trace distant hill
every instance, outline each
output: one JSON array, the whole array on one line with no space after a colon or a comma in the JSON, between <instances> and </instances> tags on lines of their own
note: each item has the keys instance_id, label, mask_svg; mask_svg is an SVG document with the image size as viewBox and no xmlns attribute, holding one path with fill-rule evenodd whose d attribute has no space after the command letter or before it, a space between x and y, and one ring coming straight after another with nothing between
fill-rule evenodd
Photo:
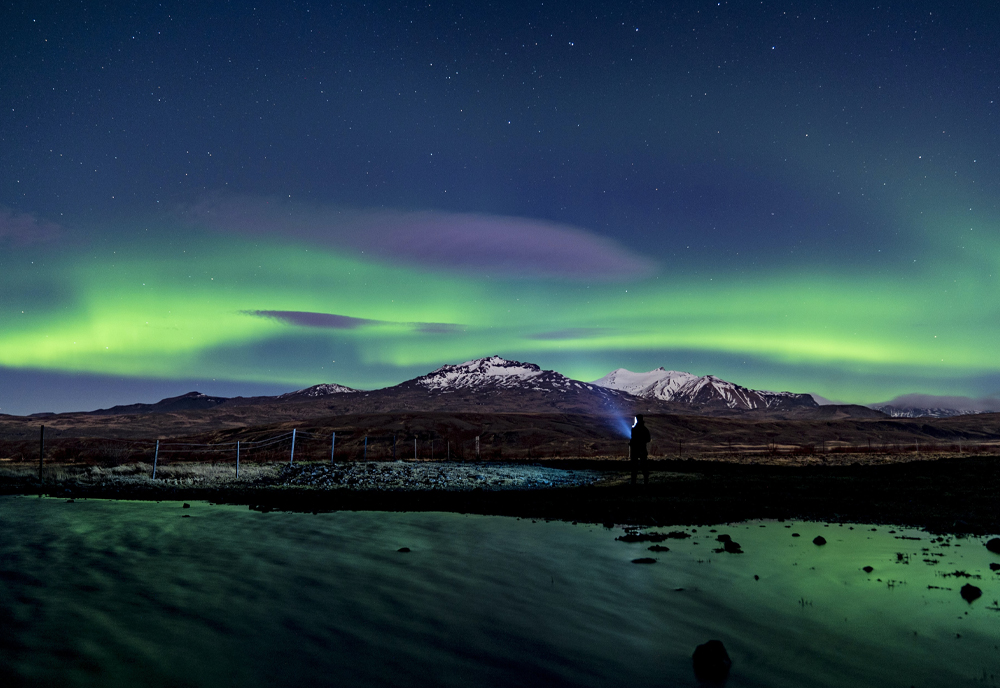
<instances>
[{"instance_id":1,"label":"distant hill","mask_svg":"<svg viewBox=\"0 0 1000 688\"><path fill-rule=\"evenodd\" d=\"M351 388L337 384L327 383L315 385L301 390L280 395L275 398L280 399L296 400L322 398L337 394L344 394L357 393L361 390Z\"/></svg>"},{"instance_id":2,"label":"distant hill","mask_svg":"<svg viewBox=\"0 0 1000 688\"><path fill-rule=\"evenodd\" d=\"M918 418L922 417L943 418L965 415L1000 412L1000 398L983 398L977 399L960 396L943 396L919 394L907 394L895 398L890 401L869 405L893 418Z\"/></svg>"},{"instance_id":3,"label":"distant hill","mask_svg":"<svg viewBox=\"0 0 1000 688\"><path fill-rule=\"evenodd\" d=\"M175 397L166 398L158 402L150 404L142 403L115 406L107 409L101 409L89 412L93 415L120 415L139 414L172 413L182 411L204 410L213 408L229 400L224 397L214 397L194 391Z\"/></svg>"}]
</instances>

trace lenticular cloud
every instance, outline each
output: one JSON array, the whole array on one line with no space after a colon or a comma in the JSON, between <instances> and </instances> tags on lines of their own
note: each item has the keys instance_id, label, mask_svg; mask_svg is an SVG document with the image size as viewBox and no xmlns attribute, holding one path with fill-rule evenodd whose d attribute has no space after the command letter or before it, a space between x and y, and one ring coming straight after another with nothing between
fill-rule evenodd
<instances>
[{"instance_id":1,"label":"lenticular cloud","mask_svg":"<svg viewBox=\"0 0 1000 688\"><path fill-rule=\"evenodd\" d=\"M577 227L536 219L473 213L457 213L436 211L344 210L331 207L307 207L263 199L236 198L207 201L188 209L185 214L191 219L220 230L263 236L294 238L415 266L497 276L614 280L646 276L655 270L652 262L620 246L610 239Z\"/></svg>"},{"instance_id":2,"label":"lenticular cloud","mask_svg":"<svg viewBox=\"0 0 1000 688\"><path fill-rule=\"evenodd\" d=\"M300 311L258 310L244 310L241 314L273 319L289 325L312 328L325 329L351 330L369 326L390 325L402 325L410 327L423 334L452 334L462 331L463 325L448 323L418 322L402 322L368 319L327 313Z\"/></svg>"},{"instance_id":3,"label":"lenticular cloud","mask_svg":"<svg viewBox=\"0 0 1000 688\"><path fill-rule=\"evenodd\" d=\"M385 324L383 321L359 318L335 314L298 311L256 310L242 311L247 315L270 318L292 325L315 328L328 329L356 329L363 326Z\"/></svg>"}]
</instances>

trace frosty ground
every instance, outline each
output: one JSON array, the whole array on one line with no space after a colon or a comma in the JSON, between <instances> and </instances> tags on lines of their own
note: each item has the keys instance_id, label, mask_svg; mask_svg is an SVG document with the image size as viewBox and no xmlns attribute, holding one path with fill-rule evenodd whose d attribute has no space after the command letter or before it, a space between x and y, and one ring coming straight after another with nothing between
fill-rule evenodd
<instances>
[{"instance_id":1,"label":"frosty ground","mask_svg":"<svg viewBox=\"0 0 1000 688\"><path fill-rule=\"evenodd\" d=\"M342 510L435 511L504 515L597 523L667 525L723 523L754 519L796 519L829 522L881 523L924 528L943 533L1000 534L1000 455L957 456L897 462L888 457L839 463L798 459L795 466L712 460L659 460L651 462L649 484L629 485L628 460L561 459L543 463L391 462L246 464L237 479L233 463L205 464L178 462L159 466L155 481L149 464L131 464L115 467L61 465L44 467L42 482L37 479L37 464L19 463L0 466L0 493L49 495L54 497L165 500L198 500L247 505L255 509L317 512Z\"/></svg>"}]
</instances>

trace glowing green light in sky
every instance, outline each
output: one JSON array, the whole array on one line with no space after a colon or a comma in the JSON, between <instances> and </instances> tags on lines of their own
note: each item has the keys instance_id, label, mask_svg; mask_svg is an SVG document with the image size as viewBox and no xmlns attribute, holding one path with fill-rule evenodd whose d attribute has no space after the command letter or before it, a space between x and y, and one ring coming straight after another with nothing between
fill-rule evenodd
<instances>
[{"instance_id":1,"label":"glowing green light in sky","mask_svg":"<svg viewBox=\"0 0 1000 688\"><path fill-rule=\"evenodd\" d=\"M44 270L13 268L6 272L8 291L19 295L3 303L0 366L169 378L197 375L303 386L329 380L361 386L401 381L393 369L434 366L494 353L544 356L566 374L594 378L607 373L579 356L603 352L664 351L661 364L671 368L670 351L680 350L749 356L785 367L782 383L795 383L797 366L821 366L852 378L830 386L839 396L868 401L911 390L904 386L881 393L860 380L866 373L947 379L998 373L996 352L998 313L997 244L974 232L966 243L977 256L961 260L944 249L920 264L864 277L803 269L758 274L675 273L632 283L594 283L460 276L381 263L296 244L224 240L214 235L169 243L150 241L87 258L50 257ZM352 350L357 360L386 371L382 380L359 379L351 369L332 365L322 370L274 355L230 361L210 354L300 337ZM348 329L311 328L257 315L253 311L290 311L334 314L373 321ZM735 380L768 388L767 380Z\"/></svg>"}]
</instances>

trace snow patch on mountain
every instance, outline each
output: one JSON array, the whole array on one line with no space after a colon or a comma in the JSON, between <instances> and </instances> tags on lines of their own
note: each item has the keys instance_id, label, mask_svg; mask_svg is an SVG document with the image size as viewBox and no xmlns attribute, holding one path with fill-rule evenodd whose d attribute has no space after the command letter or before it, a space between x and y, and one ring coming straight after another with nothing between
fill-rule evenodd
<instances>
[{"instance_id":1,"label":"snow patch on mountain","mask_svg":"<svg viewBox=\"0 0 1000 688\"><path fill-rule=\"evenodd\" d=\"M706 375L682 386L674 397L693 403L708 404L720 398L728 408L745 408L752 409L767 406L767 403L751 390L710 375Z\"/></svg>"},{"instance_id":2,"label":"snow patch on mountain","mask_svg":"<svg viewBox=\"0 0 1000 688\"><path fill-rule=\"evenodd\" d=\"M987 412L985 411L965 410L944 408L899 407L890 405L874 405L869 407L879 411L893 418L920 418L924 417L937 418L944 418L965 415L970 415Z\"/></svg>"},{"instance_id":3,"label":"snow patch on mountain","mask_svg":"<svg viewBox=\"0 0 1000 688\"><path fill-rule=\"evenodd\" d=\"M781 406L796 405L816 406L823 405L816 401L815 395L809 394L802 394L784 391L779 392L762 390L753 390L757 395L764 400L768 408L773 408Z\"/></svg>"}]
</instances>

